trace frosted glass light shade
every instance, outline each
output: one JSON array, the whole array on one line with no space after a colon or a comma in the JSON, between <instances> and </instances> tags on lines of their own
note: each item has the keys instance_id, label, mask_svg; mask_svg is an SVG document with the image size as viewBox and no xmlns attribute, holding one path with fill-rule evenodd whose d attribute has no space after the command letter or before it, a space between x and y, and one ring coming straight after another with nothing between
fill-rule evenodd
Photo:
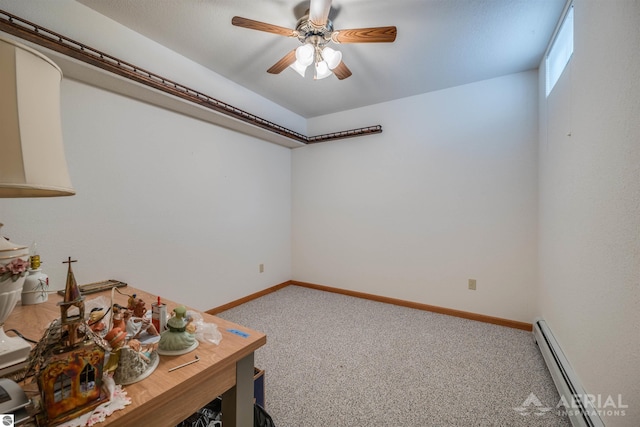
<instances>
[{"instance_id":1,"label":"frosted glass light shade","mask_svg":"<svg viewBox=\"0 0 640 427\"><path fill-rule=\"evenodd\" d=\"M303 77L305 76L305 74L307 66L302 64L296 60L293 64L290 65L290 67Z\"/></svg>"},{"instance_id":2,"label":"frosted glass light shade","mask_svg":"<svg viewBox=\"0 0 640 427\"><path fill-rule=\"evenodd\" d=\"M340 51L335 50L329 47L325 47L322 52L322 56L324 60L325 60L327 64L329 69L332 70L336 68L340 63L342 59L342 55Z\"/></svg>"},{"instance_id":3,"label":"frosted glass light shade","mask_svg":"<svg viewBox=\"0 0 640 427\"><path fill-rule=\"evenodd\" d=\"M314 60L314 56L315 50L313 46L309 44L305 44L300 46L296 49L296 59L299 63L305 67L311 65Z\"/></svg>"},{"instance_id":4,"label":"frosted glass light shade","mask_svg":"<svg viewBox=\"0 0 640 427\"><path fill-rule=\"evenodd\" d=\"M39 52L8 39L0 37L0 126L0 197L39 197L66 196L75 194L69 178L62 139L60 107L60 85L62 74L60 68Z\"/></svg>"},{"instance_id":5,"label":"frosted glass light shade","mask_svg":"<svg viewBox=\"0 0 640 427\"><path fill-rule=\"evenodd\" d=\"M325 61L321 61L315 64L315 74L314 79L317 80L323 79L331 75L332 73L327 64Z\"/></svg>"}]
</instances>

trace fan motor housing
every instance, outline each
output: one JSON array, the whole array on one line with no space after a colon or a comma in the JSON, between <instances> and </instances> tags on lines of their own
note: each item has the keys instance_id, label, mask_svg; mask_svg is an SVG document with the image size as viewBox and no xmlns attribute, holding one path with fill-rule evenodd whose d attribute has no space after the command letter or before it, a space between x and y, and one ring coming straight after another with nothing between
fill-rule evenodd
<instances>
[{"instance_id":1,"label":"fan motor housing","mask_svg":"<svg viewBox=\"0 0 640 427\"><path fill-rule=\"evenodd\" d=\"M333 25L331 20L327 20L326 24L322 26L316 26L309 20L309 16L306 15L299 19L296 26L296 30L298 34L298 38L301 43L305 44L307 43L316 46L323 46L331 41L331 35L333 31Z\"/></svg>"}]
</instances>

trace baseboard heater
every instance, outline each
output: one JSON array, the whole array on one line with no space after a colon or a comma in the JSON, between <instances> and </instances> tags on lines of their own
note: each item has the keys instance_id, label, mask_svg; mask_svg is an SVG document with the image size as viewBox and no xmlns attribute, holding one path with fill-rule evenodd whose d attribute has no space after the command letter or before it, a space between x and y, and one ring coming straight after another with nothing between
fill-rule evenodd
<instances>
[{"instance_id":1,"label":"baseboard heater","mask_svg":"<svg viewBox=\"0 0 640 427\"><path fill-rule=\"evenodd\" d=\"M587 394L577 379L575 373L571 367L545 321L540 318L534 322L533 329L534 338L546 363L559 394L571 407L566 409L573 427L605 427L597 412L586 402Z\"/></svg>"}]
</instances>

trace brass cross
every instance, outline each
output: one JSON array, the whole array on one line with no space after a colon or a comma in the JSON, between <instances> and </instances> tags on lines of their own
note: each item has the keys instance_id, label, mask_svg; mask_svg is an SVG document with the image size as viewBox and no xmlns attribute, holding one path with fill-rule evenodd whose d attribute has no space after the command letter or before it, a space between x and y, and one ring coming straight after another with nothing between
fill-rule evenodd
<instances>
[{"instance_id":1,"label":"brass cross","mask_svg":"<svg viewBox=\"0 0 640 427\"><path fill-rule=\"evenodd\" d=\"M62 263L66 263L69 264L73 262L77 262L77 260L72 260L71 257L70 258L69 256L67 261L63 261Z\"/></svg>"}]
</instances>

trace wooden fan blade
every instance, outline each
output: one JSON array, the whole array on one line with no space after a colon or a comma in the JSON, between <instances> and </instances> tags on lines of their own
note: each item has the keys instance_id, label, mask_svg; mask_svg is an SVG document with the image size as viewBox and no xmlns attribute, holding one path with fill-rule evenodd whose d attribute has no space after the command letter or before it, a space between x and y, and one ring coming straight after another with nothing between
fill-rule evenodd
<instances>
[{"instance_id":1,"label":"wooden fan blade","mask_svg":"<svg viewBox=\"0 0 640 427\"><path fill-rule=\"evenodd\" d=\"M232 25L255 30L262 31L279 35L290 37L297 37L297 31L283 27L258 21L253 20L237 16L232 17Z\"/></svg>"},{"instance_id":2,"label":"wooden fan blade","mask_svg":"<svg viewBox=\"0 0 640 427\"><path fill-rule=\"evenodd\" d=\"M331 35L331 39L336 43L366 43L389 42L395 41L397 33L397 28L394 26L389 26L385 27L377 27L367 28L351 29L334 31Z\"/></svg>"},{"instance_id":3,"label":"wooden fan blade","mask_svg":"<svg viewBox=\"0 0 640 427\"><path fill-rule=\"evenodd\" d=\"M309 13L309 20L314 26L321 27L327 24L330 8L331 10L331 0L310 0Z\"/></svg>"},{"instance_id":4,"label":"wooden fan blade","mask_svg":"<svg viewBox=\"0 0 640 427\"><path fill-rule=\"evenodd\" d=\"M296 61L296 51L295 49L287 54L271 67L267 71L268 73L275 74L279 74L285 69Z\"/></svg>"},{"instance_id":5,"label":"wooden fan blade","mask_svg":"<svg viewBox=\"0 0 640 427\"><path fill-rule=\"evenodd\" d=\"M352 75L352 73L348 67L341 61L337 67L332 70L333 72L339 80L342 80L347 78Z\"/></svg>"}]
</instances>

